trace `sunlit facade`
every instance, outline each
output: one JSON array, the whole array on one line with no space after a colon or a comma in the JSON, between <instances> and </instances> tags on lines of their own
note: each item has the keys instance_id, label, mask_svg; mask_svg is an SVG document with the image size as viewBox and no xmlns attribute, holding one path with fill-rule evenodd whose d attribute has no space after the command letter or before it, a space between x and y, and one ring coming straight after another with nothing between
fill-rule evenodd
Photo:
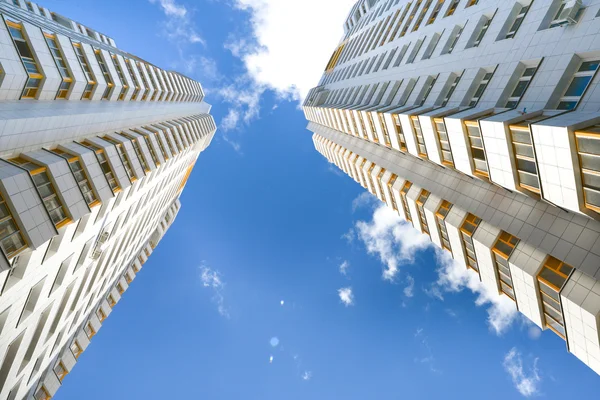
<instances>
[{"instance_id":1,"label":"sunlit facade","mask_svg":"<svg viewBox=\"0 0 600 400\"><path fill-rule=\"evenodd\" d=\"M446 251L478 277L487 287L512 300L520 312L543 329L549 329L565 340L568 350L600 375L600 77L600 1L522 0L516 1L452 0L358 0L344 24L345 34L327 64L319 85L310 91L303 106L316 149Z\"/></svg>"},{"instance_id":2,"label":"sunlit facade","mask_svg":"<svg viewBox=\"0 0 600 400\"><path fill-rule=\"evenodd\" d=\"M200 83L175 72L164 70L117 48L112 38L33 3L21 0L0 1L0 399L47 400L54 395L139 272L177 216L181 206L179 198L200 153L209 146L216 129Z\"/></svg>"}]
</instances>

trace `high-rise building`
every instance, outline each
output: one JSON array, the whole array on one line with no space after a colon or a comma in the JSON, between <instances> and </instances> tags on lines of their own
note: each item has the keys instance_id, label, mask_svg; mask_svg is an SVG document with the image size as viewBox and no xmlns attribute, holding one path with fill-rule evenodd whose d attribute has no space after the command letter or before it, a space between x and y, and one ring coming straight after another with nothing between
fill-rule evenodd
<instances>
[{"instance_id":1,"label":"high-rise building","mask_svg":"<svg viewBox=\"0 0 600 400\"><path fill-rule=\"evenodd\" d=\"M25 0L0 1L0 399L48 399L52 397L138 273L176 217L180 207L179 197L199 155L210 143L216 129L200 83L175 72L166 71L117 48L113 39L86 26Z\"/></svg>"},{"instance_id":2,"label":"high-rise building","mask_svg":"<svg viewBox=\"0 0 600 400\"><path fill-rule=\"evenodd\" d=\"M600 76L600 0L359 0L344 23L345 34L327 64L319 85L311 90L303 106L316 149L390 207L479 278L489 288L512 300L520 311L542 329L549 329L566 341L567 349L600 375Z\"/></svg>"}]
</instances>

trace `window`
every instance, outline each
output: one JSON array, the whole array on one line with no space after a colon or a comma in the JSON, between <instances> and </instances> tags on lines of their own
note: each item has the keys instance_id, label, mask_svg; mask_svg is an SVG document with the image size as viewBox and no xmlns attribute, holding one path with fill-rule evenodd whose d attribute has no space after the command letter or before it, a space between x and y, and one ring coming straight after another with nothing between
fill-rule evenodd
<instances>
[{"instance_id":1,"label":"window","mask_svg":"<svg viewBox=\"0 0 600 400\"><path fill-rule=\"evenodd\" d=\"M159 135L159 131L154 128L150 126L144 126L144 130L145 129L153 133L154 133L157 142L165 160L167 160L170 158L167 154L164 146ZM168 144L168 139L167 142Z\"/></svg>"},{"instance_id":2,"label":"window","mask_svg":"<svg viewBox=\"0 0 600 400\"><path fill-rule=\"evenodd\" d=\"M417 206L418 214L422 232L430 236L430 234L424 209L424 205L428 198L430 194L427 190L423 189L420 194L416 202Z\"/></svg>"},{"instance_id":3,"label":"window","mask_svg":"<svg viewBox=\"0 0 600 400\"><path fill-rule=\"evenodd\" d=\"M528 11L530 6L526 6L522 6L521 9L515 19L513 23L509 29L505 37L506 39L510 38L514 38L515 35L522 23Z\"/></svg>"},{"instance_id":4,"label":"window","mask_svg":"<svg viewBox=\"0 0 600 400\"><path fill-rule=\"evenodd\" d=\"M26 243L21 232L18 227L8 207L8 205L0 193L0 246L9 259L15 256L27 247Z\"/></svg>"},{"instance_id":5,"label":"window","mask_svg":"<svg viewBox=\"0 0 600 400\"><path fill-rule=\"evenodd\" d=\"M560 292L574 268L567 264L549 255L545 262L537 277L544 315L544 320L545 326L549 328L562 338L565 339L565 329L560 296Z\"/></svg>"},{"instance_id":6,"label":"window","mask_svg":"<svg viewBox=\"0 0 600 400\"><path fill-rule=\"evenodd\" d=\"M59 361L54 367L54 369L53 369L56 375L61 383L68 373L68 372L63 363L61 362L63 361Z\"/></svg>"},{"instance_id":7,"label":"window","mask_svg":"<svg viewBox=\"0 0 600 400\"><path fill-rule=\"evenodd\" d=\"M565 20L561 18L561 15L567 3L566 0L562 0L560 5L549 27L552 28L554 27L563 25L565 22Z\"/></svg>"},{"instance_id":8,"label":"window","mask_svg":"<svg viewBox=\"0 0 600 400\"><path fill-rule=\"evenodd\" d=\"M431 24L436 21L435 20L439 14L443 5L445 1L446 0L437 0L437 2L433 10L427 23L427 25Z\"/></svg>"},{"instance_id":9,"label":"window","mask_svg":"<svg viewBox=\"0 0 600 400\"><path fill-rule=\"evenodd\" d=\"M377 113L380 125L384 138L385 146L387 147L391 147L391 143L388 129L385 121L384 114L382 113Z\"/></svg>"},{"instance_id":10,"label":"window","mask_svg":"<svg viewBox=\"0 0 600 400\"><path fill-rule=\"evenodd\" d=\"M100 202L94 192L90 183L90 181L84 169L78 156L74 156L58 148L51 151L55 153L64 156L67 160L68 164L79 187L80 188L84 198L89 206L93 207L101 203Z\"/></svg>"},{"instance_id":11,"label":"window","mask_svg":"<svg viewBox=\"0 0 600 400\"><path fill-rule=\"evenodd\" d=\"M407 150L406 143L401 124L399 115L395 114L394 113L393 117L397 138L400 148L403 152Z\"/></svg>"},{"instance_id":12,"label":"window","mask_svg":"<svg viewBox=\"0 0 600 400\"><path fill-rule=\"evenodd\" d=\"M133 166L132 168L131 162L126 152L125 153L124 145L116 140L109 136L104 136L103 139L113 144L116 148L121 160L122 161L129 179L131 182L135 182L137 179L134 173Z\"/></svg>"},{"instance_id":13,"label":"window","mask_svg":"<svg viewBox=\"0 0 600 400\"><path fill-rule=\"evenodd\" d=\"M103 322L107 317L105 313L102 308L98 308L96 312L96 315L100 322Z\"/></svg>"},{"instance_id":14,"label":"window","mask_svg":"<svg viewBox=\"0 0 600 400\"><path fill-rule=\"evenodd\" d=\"M125 279L128 284L131 284L132 280L132 279L129 273L127 273L123 276L125 276Z\"/></svg>"},{"instance_id":15,"label":"window","mask_svg":"<svg viewBox=\"0 0 600 400\"><path fill-rule=\"evenodd\" d=\"M94 53L103 75L107 83L107 87L101 99L109 99L110 96L114 87L114 84L107 67L104 61L100 50L95 50Z\"/></svg>"},{"instance_id":16,"label":"window","mask_svg":"<svg viewBox=\"0 0 600 400\"><path fill-rule=\"evenodd\" d=\"M70 349L72 353L76 360L82 354L83 350L76 339L71 343L70 348Z\"/></svg>"},{"instance_id":17,"label":"window","mask_svg":"<svg viewBox=\"0 0 600 400\"><path fill-rule=\"evenodd\" d=\"M471 47L478 47L485 35L491 24L492 20L492 18L483 17L486 19L483 25L475 39Z\"/></svg>"},{"instance_id":18,"label":"window","mask_svg":"<svg viewBox=\"0 0 600 400\"><path fill-rule=\"evenodd\" d=\"M407 15L411 5L412 5L412 2L408 2L405 7L401 17L400 18L389 39L390 43L396 36L406 16ZM404 34L400 35L403 36Z\"/></svg>"},{"instance_id":19,"label":"window","mask_svg":"<svg viewBox=\"0 0 600 400\"><path fill-rule=\"evenodd\" d=\"M444 120L443 118L434 118L434 125L438 140L440 145L442 158L442 163L449 166L454 167L453 157L452 154L448 136Z\"/></svg>"},{"instance_id":20,"label":"window","mask_svg":"<svg viewBox=\"0 0 600 400\"><path fill-rule=\"evenodd\" d=\"M44 77L34 57L34 55L23 33L22 25L6 20L8 29L28 76L26 83L21 95L21 99L35 99Z\"/></svg>"},{"instance_id":21,"label":"window","mask_svg":"<svg viewBox=\"0 0 600 400\"><path fill-rule=\"evenodd\" d=\"M28 171L49 214L56 227L59 228L71 222L59 198L47 172L47 168L20 157L8 160Z\"/></svg>"},{"instance_id":22,"label":"window","mask_svg":"<svg viewBox=\"0 0 600 400\"><path fill-rule=\"evenodd\" d=\"M469 104L469 107L473 107L477 105L482 96L486 89L490 81L493 76L493 72L487 72L482 79L473 96Z\"/></svg>"},{"instance_id":23,"label":"window","mask_svg":"<svg viewBox=\"0 0 600 400\"><path fill-rule=\"evenodd\" d=\"M481 219L472 214L468 213L466 218L460 229L461 231L461 239L465 253L466 263L468 268L472 269L479 273L479 269L476 255L473 243L472 237L479 225L481 221Z\"/></svg>"},{"instance_id":24,"label":"window","mask_svg":"<svg viewBox=\"0 0 600 400\"><path fill-rule=\"evenodd\" d=\"M477 2L480 0L468 0L467 5L464 7L466 8L470 7L479 3Z\"/></svg>"},{"instance_id":25,"label":"window","mask_svg":"<svg viewBox=\"0 0 600 400\"><path fill-rule=\"evenodd\" d=\"M84 330L84 331L88 338L91 339L96 333L96 332L90 322L89 322L85 325Z\"/></svg>"},{"instance_id":26,"label":"window","mask_svg":"<svg viewBox=\"0 0 600 400\"><path fill-rule=\"evenodd\" d=\"M124 290L121 284L119 283L117 283L116 288L119 294L122 295L124 292Z\"/></svg>"},{"instance_id":27,"label":"window","mask_svg":"<svg viewBox=\"0 0 600 400\"><path fill-rule=\"evenodd\" d=\"M447 92L441 104L441 107L445 107L449 101L461 79L462 75L462 74L455 77L453 82Z\"/></svg>"},{"instance_id":28,"label":"window","mask_svg":"<svg viewBox=\"0 0 600 400\"><path fill-rule=\"evenodd\" d=\"M445 15L445 18L454 14L460 2L460 0L452 0L452 2L449 7Z\"/></svg>"},{"instance_id":29,"label":"window","mask_svg":"<svg viewBox=\"0 0 600 400\"><path fill-rule=\"evenodd\" d=\"M385 197L382 182L382 177L385 173L387 171L383 168L381 168L378 174L376 179L379 190L380 195L384 202L385 202Z\"/></svg>"},{"instance_id":30,"label":"window","mask_svg":"<svg viewBox=\"0 0 600 400\"><path fill-rule=\"evenodd\" d=\"M526 91L537 69L537 65L536 67L532 67L526 68L518 82L515 88L508 99L505 105L506 108L516 108L522 97Z\"/></svg>"},{"instance_id":31,"label":"window","mask_svg":"<svg viewBox=\"0 0 600 400\"><path fill-rule=\"evenodd\" d=\"M135 152L145 172L149 172L150 170L146 161L139 143L137 138L131 135L121 131L120 135L130 140L131 141Z\"/></svg>"},{"instance_id":32,"label":"window","mask_svg":"<svg viewBox=\"0 0 600 400\"><path fill-rule=\"evenodd\" d=\"M83 142L83 144L88 147L94 149L98 159L101 168L108 182L111 189L115 194L121 190L121 189L115 177L115 175L109 163L104 150L98 146L88 141Z\"/></svg>"},{"instance_id":33,"label":"window","mask_svg":"<svg viewBox=\"0 0 600 400\"><path fill-rule=\"evenodd\" d=\"M148 82L144 73L143 68L140 62L137 62L137 66L138 68L139 74L145 87L145 89L144 93L142 97L142 101L144 101L147 99L150 89Z\"/></svg>"},{"instance_id":34,"label":"window","mask_svg":"<svg viewBox=\"0 0 600 400\"><path fill-rule=\"evenodd\" d=\"M81 44L77 43L73 43L75 53L79 61L88 82L84 91L82 95L82 99L86 99L90 100L94 89L96 84L96 82L84 52Z\"/></svg>"},{"instance_id":35,"label":"window","mask_svg":"<svg viewBox=\"0 0 600 400\"><path fill-rule=\"evenodd\" d=\"M403 209L405 213L406 217L407 220L412 222L412 219L406 196L412 185L412 183L408 181L406 181L403 187L400 192L401 199L402 201Z\"/></svg>"},{"instance_id":36,"label":"window","mask_svg":"<svg viewBox=\"0 0 600 400\"><path fill-rule=\"evenodd\" d=\"M592 80L600 65L600 60L591 60L589 61L583 61L574 75L569 85L560 100L557 109L562 110L572 110L576 108L578 103Z\"/></svg>"},{"instance_id":37,"label":"window","mask_svg":"<svg viewBox=\"0 0 600 400\"><path fill-rule=\"evenodd\" d=\"M479 125L477 121L465 121L466 128L469 141L469 147L471 151L471 155L473 160L475 173L487 177L488 175L488 170L486 157L485 152L483 146L483 141Z\"/></svg>"},{"instance_id":38,"label":"window","mask_svg":"<svg viewBox=\"0 0 600 400\"><path fill-rule=\"evenodd\" d=\"M371 130L373 136L373 140L375 143L379 143L379 142L376 129L375 126L374 120L371 112L366 112L368 120Z\"/></svg>"},{"instance_id":39,"label":"window","mask_svg":"<svg viewBox=\"0 0 600 400\"><path fill-rule=\"evenodd\" d=\"M510 269L508 261L514 249L520 241L518 238L504 231L501 231L500 235L493 248L493 259L499 282L499 288L500 292L508 296L514 301L516 301Z\"/></svg>"},{"instance_id":40,"label":"window","mask_svg":"<svg viewBox=\"0 0 600 400\"><path fill-rule=\"evenodd\" d=\"M151 98L151 101L160 101L162 98L162 92L159 98L158 96L158 100L157 97L159 93L162 89L161 88L157 83L155 77L152 72L151 68L147 65L138 63L139 66L146 69L148 76L152 82L152 84L154 88L154 92Z\"/></svg>"},{"instance_id":41,"label":"window","mask_svg":"<svg viewBox=\"0 0 600 400\"><path fill-rule=\"evenodd\" d=\"M122 88L118 99L119 101L123 101L125 97L128 87L127 80L126 80L122 69L118 61L118 59L116 55L112 55L111 57L116 70L120 80L122 84Z\"/></svg>"},{"instance_id":42,"label":"window","mask_svg":"<svg viewBox=\"0 0 600 400\"><path fill-rule=\"evenodd\" d=\"M540 188L537 167L535 158L533 145L528 120L522 124L509 126L510 135L513 148L518 175L519 185L525 189L540 194Z\"/></svg>"},{"instance_id":43,"label":"window","mask_svg":"<svg viewBox=\"0 0 600 400\"><path fill-rule=\"evenodd\" d=\"M116 305L116 301L115 301L113 296L110 293L107 297L107 301L110 307L112 308Z\"/></svg>"},{"instance_id":44,"label":"window","mask_svg":"<svg viewBox=\"0 0 600 400\"><path fill-rule=\"evenodd\" d=\"M452 254L451 246L445 223L445 219L449 213L453 205L444 199L441 204L436 213L436 225L437 225L441 240L442 248L451 252Z\"/></svg>"},{"instance_id":45,"label":"window","mask_svg":"<svg viewBox=\"0 0 600 400\"><path fill-rule=\"evenodd\" d=\"M456 32L449 40L450 40L448 48L445 53L446 54L451 54L454 49L464 29L464 26L460 26Z\"/></svg>"},{"instance_id":46,"label":"window","mask_svg":"<svg viewBox=\"0 0 600 400\"><path fill-rule=\"evenodd\" d=\"M585 206L590 209L600 213L600 125L596 125L585 129L585 132L575 132L576 142L582 176L582 182Z\"/></svg>"},{"instance_id":47,"label":"window","mask_svg":"<svg viewBox=\"0 0 600 400\"><path fill-rule=\"evenodd\" d=\"M418 116L411 116L412 125L415 131L415 138L416 136L418 155L421 157L426 158L428 157L423 135L420 123Z\"/></svg>"},{"instance_id":48,"label":"window","mask_svg":"<svg viewBox=\"0 0 600 400\"><path fill-rule=\"evenodd\" d=\"M70 88L72 84L72 77L70 73L64 60L64 56L62 52L58 46L55 35L50 35L45 33L44 35L47 44L62 78L62 82L59 88L58 92L56 96L57 99L65 99L68 94Z\"/></svg>"},{"instance_id":49,"label":"window","mask_svg":"<svg viewBox=\"0 0 600 400\"><path fill-rule=\"evenodd\" d=\"M422 22L432 2L432 0L426 0L426 2L414 25L412 30L413 32L419 29L420 25Z\"/></svg>"},{"instance_id":50,"label":"window","mask_svg":"<svg viewBox=\"0 0 600 400\"><path fill-rule=\"evenodd\" d=\"M423 44L427 37L422 38L424 39L419 39L416 43L409 57L406 62L406 64L410 64L413 63L419 52Z\"/></svg>"},{"instance_id":51,"label":"window","mask_svg":"<svg viewBox=\"0 0 600 400\"><path fill-rule=\"evenodd\" d=\"M397 174L392 174L387 184L392 208L396 211L398 211L398 207L395 198L393 194L393 190L392 188L397 178Z\"/></svg>"},{"instance_id":52,"label":"window","mask_svg":"<svg viewBox=\"0 0 600 400\"><path fill-rule=\"evenodd\" d=\"M35 393L34 395L34 399L37 400L50 400L51 398L51 396L48 391L44 385L41 385Z\"/></svg>"},{"instance_id":53,"label":"window","mask_svg":"<svg viewBox=\"0 0 600 400\"><path fill-rule=\"evenodd\" d=\"M140 132L139 130L135 129L133 129L133 131L141 135L144 139L151 155L152 159L154 162L156 166L160 166L161 164L155 152L149 136ZM128 137L127 134L123 134Z\"/></svg>"},{"instance_id":54,"label":"window","mask_svg":"<svg viewBox=\"0 0 600 400\"><path fill-rule=\"evenodd\" d=\"M359 111L355 114L357 114L357 118L360 124L361 131L362 135L365 140L368 140L368 137L366 133L366 129L363 117L361 112Z\"/></svg>"}]
</instances>

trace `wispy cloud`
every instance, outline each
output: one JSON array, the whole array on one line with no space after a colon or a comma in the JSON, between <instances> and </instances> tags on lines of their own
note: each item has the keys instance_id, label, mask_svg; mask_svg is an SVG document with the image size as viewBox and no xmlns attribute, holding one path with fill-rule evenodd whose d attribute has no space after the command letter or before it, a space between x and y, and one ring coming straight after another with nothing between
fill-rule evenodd
<instances>
[{"instance_id":1,"label":"wispy cloud","mask_svg":"<svg viewBox=\"0 0 600 400\"><path fill-rule=\"evenodd\" d=\"M426 365L431 372L436 373L442 373L436 366L436 360L433 353L432 349L429 343L429 339L425 333L423 328L418 328L414 335L416 341L418 342L423 354L415 358L415 362L421 364Z\"/></svg>"},{"instance_id":2,"label":"wispy cloud","mask_svg":"<svg viewBox=\"0 0 600 400\"><path fill-rule=\"evenodd\" d=\"M530 397L541 394L540 393L541 376L540 378L537 364L538 362L538 358L534 359L531 367L525 370L521 354L516 348L512 348L505 356L503 362L503 366L505 370L510 376L515 387L523 397Z\"/></svg>"},{"instance_id":3,"label":"wispy cloud","mask_svg":"<svg viewBox=\"0 0 600 400\"><path fill-rule=\"evenodd\" d=\"M339 272L343 275L347 275L347 271L350 266L350 263L346 260L345 260L340 264L339 268Z\"/></svg>"},{"instance_id":4,"label":"wispy cloud","mask_svg":"<svg viewBox=\"0 0 600 400\"><path fill-rule=\"evenodd\" d=\"M375 203L375 202L379 200L369 192L368 191L364 191L352 201L352 211L355 212L359 209L361 208L368 207Z\"/></svg>"},{"instance_id":5,"label":"wispy cloud","mask_svg":"<svg viewBox=\"0 0 600 400\"><path fill-rule=\"evenodd\" d=\"M305 381L309 381L312 377L312 372L310 371L305 371L302 376L302 379Z\"/></svg>"},{"instance_id":6,"label":"wispy cloud","mask_svg":"<svg viewBox=\"0 0 600 400\"><path fill-rule=\"evenodd\" d=\"M191 12L183 5L174 0L148 0L154 4L158 4L166 18L162 23L163 27L162 34L173 42L177 44L189 43L193 44L198 43L205 45L206 43L204 39L198 34L193 24Z\"/></svg>"},{"instance_id":7,"label":"wispy cloud","mask_svg":"<svg viewBox=\"0 0 600 400\"><path fill-rule=\"evenodd\" d=\"M505 332L518 318L518 313L513 302L505 296L501 296L495 291L490 290L480 282L477 276L458 263L454 261L449 253L436 247L427 236L422 234L405 222L391 209L384 205L375 206L371 221L358 221L355 225L355 235L365 246L368 253L377 256L383 265L383 279L394 281L402 265L413 264L416 256L419 252L429 248L434 249L437 265L437 280L424 288L425 292L431 297L443 301L446 293L456 293L467 289L476 294L475 305L480 306L485 306L488 314L488 323L492 331L499 335Z\"/></svg>"},{"instance_id":8,"label":"wispy cloud","mask_svg":"<svg viewBox=\"0 0 600 400\"><path fill-rule=\"evenodd\" d=\"M404 295L409 298L412 298L414 295L414 288L415 282L414 278L411 275L407 275L406 279L407 283L407 285L403 290Z\"/></svg>"},{"instance_id":9,"label":"wispy cloud","mask_svg":"<svg viewBox=\"0 0 600 400\"><path fill-rule=\"evenodd\" d=\"M353 291L351 287L347 287L345 288L340 288L338 291L338 295L341 301L346 307L350 306L354 304L354 298Z\"/></svg>"},{"instance_id":10,"label":"wispy cloud","mask_svg":"<svg viewBox=\"0 0 600 400\"><path fill-rule=\"evenodd\" d=\"M212 301L216 304L218 313L226 318L230 318L229 311L225 305L224 290L225 284L219 271L214 270L203 264L200 268L201 270L201 280L203 287L210 289L212 292Z\"/></svg>"}]
</instances>

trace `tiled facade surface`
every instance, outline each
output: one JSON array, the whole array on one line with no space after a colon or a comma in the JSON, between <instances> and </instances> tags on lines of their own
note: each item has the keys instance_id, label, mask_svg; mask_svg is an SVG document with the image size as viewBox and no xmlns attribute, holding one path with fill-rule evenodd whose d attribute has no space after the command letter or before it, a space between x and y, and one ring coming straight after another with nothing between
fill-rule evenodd
<instances>
[{"instance_id":1,"label":"tiled facade surface","mask_svg":"<svg viewBox=\"0 0 600 400\"><path fill-rule=\"evenodd\" d=\"M86 349L175 219L181 207L179 197L200 153L208 147L217 129L200 84L178 73L165 71L116 48L113 39L30 2L0 0L0 21L0 399L47 399L54 395L74 366L80 353ZM42 78L35 96L24 98L29 77L24 65L31 62L18 53L8 27L15 26L21 30ZM71 79L68 91L59 96L59 87L65 83L45 36L54 37ZM80 42L89 67L86 74L73 45ZM83 97L89 82L88 74L95 81L89 99ZM101 57L109 78L105 76L96 56ZM104 91L113 83L112 92Z\"/></svg>"},{"instance_id":2,"label":"tiled facade surface","mask_svg":"<svg viewBox=\"0 0 600 400\"><path fill-rule=\"evenodd\" d=\"M318 86L310 91L303 106L316 149L424 233L478 275L484 285L512 299L520 312L544 329L549 328L565 339L568 349L600 375L599 319L600 301L597 290L600 280L600 37L600 0L361 0L356 2L344 24L344 35L329 60ZM452 205L445 217L440 214L444 200ZM422 206L418 202L423 190L431 193Z\"/></svg>"}]
</instances>

